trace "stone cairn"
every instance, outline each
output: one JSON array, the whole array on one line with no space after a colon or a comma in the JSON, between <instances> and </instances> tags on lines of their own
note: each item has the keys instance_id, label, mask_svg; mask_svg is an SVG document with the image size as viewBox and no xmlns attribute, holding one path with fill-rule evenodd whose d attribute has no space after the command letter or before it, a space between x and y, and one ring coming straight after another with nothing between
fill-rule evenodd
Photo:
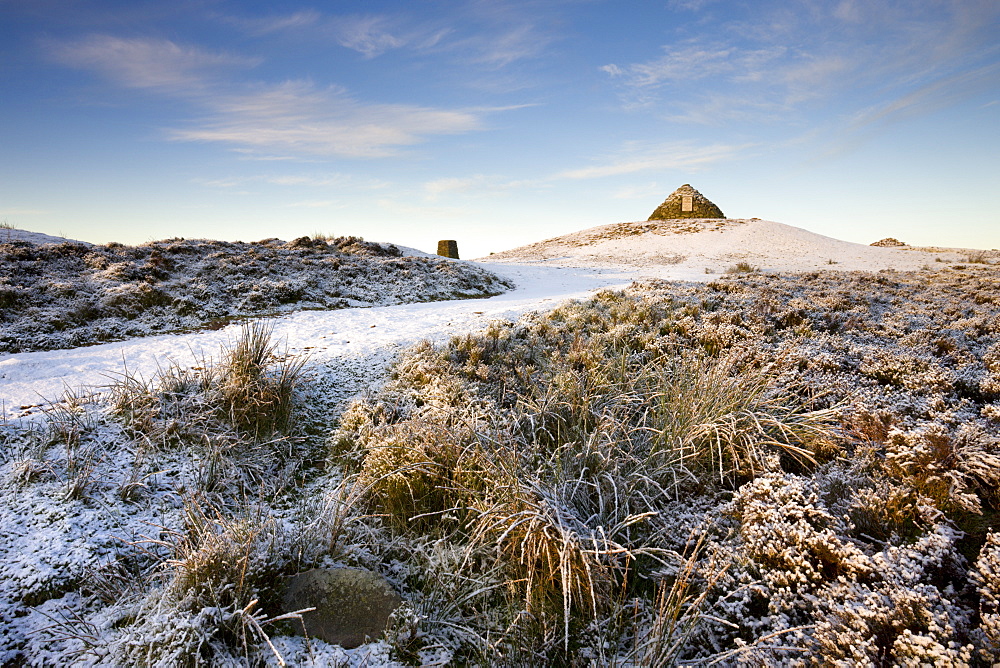
<instances>
[{"instance_id":1,"label":"stone cairn","mask_svg":"<svg viewBox=\"0 0 1000 668\"><path fill-rule=\"evenodd\" d=\"M684 184L672 193L650 216L648 220L699 219L726 219L725 215L717 206L688 184Z\"/></svg>"},{"instance_id":2,"label":"stone cairn","mask_svg":"<svg viewBox=\"0 0 1000 668\"><path fill-rule=\"evenodd\" d=\"M438 242L438 246L437 255L454 259L459 259L457 240L442 240Z\"/></svg>"}]
</instances>

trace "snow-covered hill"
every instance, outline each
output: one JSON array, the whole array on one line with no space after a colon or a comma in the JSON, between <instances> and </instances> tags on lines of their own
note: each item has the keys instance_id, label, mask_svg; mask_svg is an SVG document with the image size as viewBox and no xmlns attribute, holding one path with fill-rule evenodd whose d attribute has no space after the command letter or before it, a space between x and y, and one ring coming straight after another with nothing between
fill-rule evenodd
<instances>
[{"instance_id":1,"label":"snow-covered hill","mask_svg":"<svg viewBox=\"0 0 1000 668\"><path fill-rule=\"evenodd\" d=\"M394 245L368 242L356 237L313 239L304 237L288 243L275 239L253 243L174 239L133 246L118 244L95 246L75 242L37 243L23 239L0 244L0 352L21 352L67 348L158 333L224 325L231 318L314 309L330 309L482 297L501 293L512 286L476 265L437 257L409 255Z\"/></svg>"},{"instance_id":2,"label":"snow-covered hill","mask_svg":"<svg viewBox=\"0 0 1000 668\"><path fill-rule=\"evenodd\" d=\"M756 219L688 219L684 220L645 221L599 226L495 254L481 260L489 262L534 263L564 267L595 267L621 269L647 277L693 280L704 280L705 274L720 273L740 263L746 263L766 271L806 271L822 269L875 271L881 269L912 270L936 263L962 261L970 252L956 249L901 247L891 248L870 246L843 241L781 223Z\"/></svg>"},{"instance_id":3,"label":"snow-covered hill","mask_svg":"<svg viewBox=\"0 0 1000 668\"><path fill-rule=\"evenodd\" d=\"M79 241L63 237L9 227L0 227L0 243L24 242L36 244L63 243L72 243L90 246L88 242Z\"/></svg>"}]
</instances>

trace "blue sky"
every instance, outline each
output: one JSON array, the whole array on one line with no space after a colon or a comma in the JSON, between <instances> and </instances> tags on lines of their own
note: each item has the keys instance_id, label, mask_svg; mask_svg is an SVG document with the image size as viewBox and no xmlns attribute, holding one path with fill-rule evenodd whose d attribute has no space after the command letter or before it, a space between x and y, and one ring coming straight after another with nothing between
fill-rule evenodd
<instances>
[{"instance_id":1,"label":"blue sky","mask_svg":"<svg viewBox=\"0 0 1000 668\"><path fill-rule=\"evenodd\" d=\"M0 0L0 91L0 219L16 227L92 241L136 243L175 236L249 240L319 233L353 235L434 250L437 239L457 238L463 257L472 257L596 225L643 219L678 186L690 182L731 217L761 217L864 244L890 235L912 243L1000 249L1000 4L995 0L808 0L789 1L677 0L619 2L592 0L454 0L285 3L214 0L136 1Z\"/></svg>"}]
</instances>

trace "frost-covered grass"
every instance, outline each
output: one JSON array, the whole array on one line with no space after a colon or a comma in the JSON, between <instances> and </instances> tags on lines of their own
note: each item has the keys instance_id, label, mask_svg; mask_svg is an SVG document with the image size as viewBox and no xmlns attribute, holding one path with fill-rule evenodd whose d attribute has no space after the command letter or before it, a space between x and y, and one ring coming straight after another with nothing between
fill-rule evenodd
<instances>
[{"instance_id":1,"label":"frost-covered grass","mask_svg":"<svg viewBox=\"0 0 1000 668\"><path fill-rule=\"evenodd\" d=\"M19 352L71 347L156 333L223 325L232 318L305 309L327 309L490 296L511 288L507 282L473 265L436 258L406 256L395 246L364 241L356 237L315 237L286 243L275 239L252 243L176 239L131 246L116 244L96 246L68 242L39 244L15 241L0 244L0 352Z\"/></svg>"},{"instance_id":2,"label":"frost-covered grass","mask_svg":"<svg viewBox=\"0 0 1000 668\"><path fill-rule=\"evenodd\" d=\"M988 665L997 660L995 558L999 472L1000 286L994 269L898 274L734 275L703 286L651 282L472 336L414 351L379 397L351 408L334 440L335 460L355 473L366 494L368 512L382 516L387 556L408 565L410 591L424 612L428 640L441 628L463 628L466 655L485 663L663 665L679 661L786 665ZM426 562L427 546L452 556L447 577ZM440 606L443 577L455 584L450 606Z\"/></svg>"},{"instance_id":3,"label":"frost-covered grass","mask_svg":"<svg viewBox=\"0 0 1000 668\"><path fill-rule=\"evenodd\" d=\"M31 430L3 429L0 660L24 664L253 665L649 665L988 665L1000 659L998 486L1000 471L1000 274L990 265L912 273L731 274L705 285L659 282L639 284L434 345L419 345L401 358L386 386L337 415L307 363L286 358L261 328L246 327L243 338L200 369L166 369L156 379L123 379L108 406L69 401ZM351 651L293 637L278 605L281 577L315 565L369 567L390 579L406 600L383 640Z\"/></svg>"}]
</instances>

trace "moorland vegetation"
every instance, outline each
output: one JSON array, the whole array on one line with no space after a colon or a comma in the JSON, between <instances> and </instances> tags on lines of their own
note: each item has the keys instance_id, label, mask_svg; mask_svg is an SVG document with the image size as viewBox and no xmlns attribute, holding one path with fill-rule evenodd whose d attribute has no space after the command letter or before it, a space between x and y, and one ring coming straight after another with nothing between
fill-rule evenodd
<instances>
[{"instance_id":1,"label":"moorland vegetation","mask_svg":"<svg viewBox=\"0 0 1000 668\"><path fill-rule=\"evenodd\" d=\"M450 262L442 258L406 255L395 245L364 241L359 237L335 237L316 235L288 242L272 239L254 243L174 239L129 246L115 243L99 246L72 242L39 244L15 241L0 244L0 353L65 348L152 334L224 326L234 319L306 309L328 309L493 296L511 288L510 283L472 264Z\"/></svg>"},{"instance_id":2,"label":"moorland vegetation","mask_svg":"<svg viewBox=\"0 0 1000 668\"><path fill-rule=\"evenodd\" d=\"M35 429L3 428L2 501L10 510L4 551L25 554L17 568L6 562L0 583L0 619L8 660L40 665L60 659L137 665L280 664L325 657L351 666L352 656L286 635L294 623L278 606L281 577L317 565L343 564L376 570L392 581L405 600L370 663L485 665L991 665L1000 658L1000 272L992 264L911 272L731 273L705 284L648 282L609 292L406 352L383 387L337 415L313 388L302 362L284 359L262 325L250 325L216 365L199 370L165 369L156 379L124 379L107 404L66 403ZM56 520L72 528L54 548L32 537Z\"/></svg>"}]
</instances>

